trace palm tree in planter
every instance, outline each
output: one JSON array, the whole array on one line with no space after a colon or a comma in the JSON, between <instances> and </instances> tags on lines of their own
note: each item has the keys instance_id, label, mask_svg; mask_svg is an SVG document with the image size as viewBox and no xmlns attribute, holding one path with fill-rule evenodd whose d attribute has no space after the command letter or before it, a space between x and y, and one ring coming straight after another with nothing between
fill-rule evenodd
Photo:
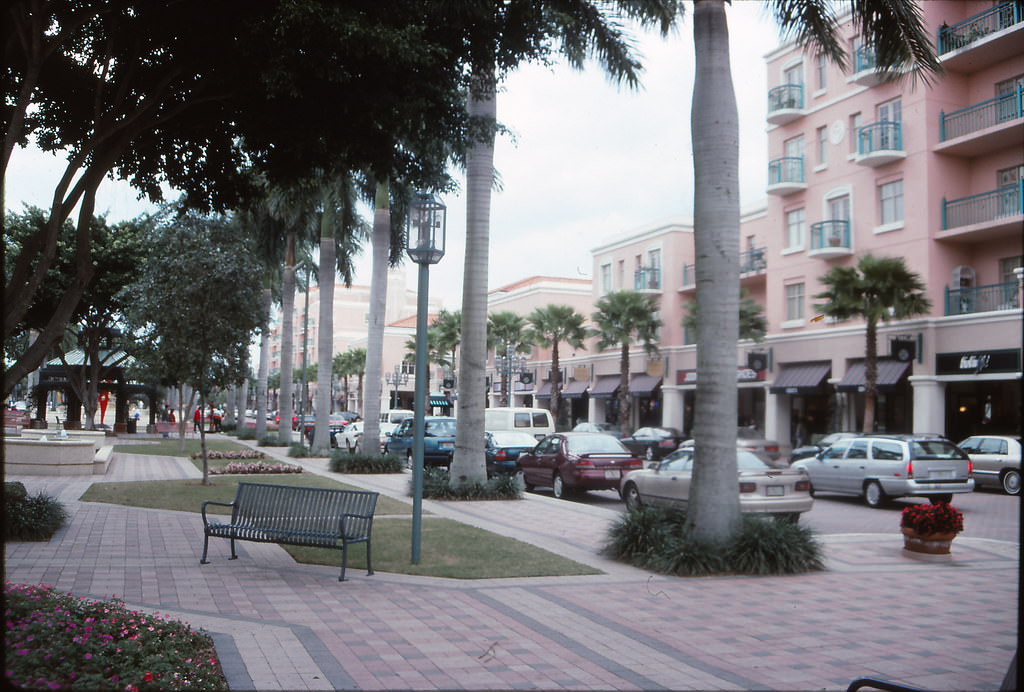
<instances>
[{"instance_id":1,"label":"palm tree in planter","mask_svg":"<svg viewBox=\"0 0 1024 692\"><path fill-rule=\"evenodd\" d=\"M827 289L813 297L827 301L814 308L834 320L863 319L865 323L865 387L863 432L874 432L877 386L877 330L879 321L887 322L891 319L905 319L927 313L931 307L930 302L923 292L925 287L919 276L907 268L902 257L876 257L868 253L861 258L855 267L834 267L819 280Z\"/></svg>"},{"instance_id":2,"label":"palm tree in planter","mask_svg":"<svg viewBox=\"0 0 1024 692\"><path fill-rule=\"evenodd\" d=\"M738 159L739 123L729 57L729 39L724 0L696 0L693 5L695 76L691 114L694 172L694 231L697 295L701 308L697 321L698 383L694 428L696 460L687 513L687 527L696 539L720 542L730 539L740 522L735 446L737 402L735 376L738 329L739 208ZM874 50L878 70L893 75L941 70L916 3L909 0L860 0L847 3L854 26L862 42ZM846 58L836 16L847 9L832 0L772 0L768 3L784 33L841 66Z\"/></svg>"},{"instance_id":3,"label":"palm tree in planter","mask_svg":"<svg viewBox=\"0 0 1024 692\"><path fill-rule=\"evenodd\" d=\"M530 330L525 338L529 341L545 348L551 347L551 413L557 423L560 409L562 387L559 345L563 342L576 349L585 349L585 339L591 336L590 331L584 326L585 318L569 305L550 304L534 310L527 318L530 325Z\"/></svg>"},{"instance_id":4,"label":"palm tree in planter","mask_svg":"<svg viewBox=\"0 0 1024 692\"><path fill-rule=\"evenodd\" d=\"M592 319L596 326L595 332L598 337L597 347L602 350L614 347L620 348L620 380L618 394L620 431L624 434L631 433L631 396L629 392L630 368L630 351L633 343L640 343L648 354L657 353L658 331L663 324L657 315L659 310L657 300L654 296L626 290L606 294L596 304Z\"/></svg>"}]
</instances>

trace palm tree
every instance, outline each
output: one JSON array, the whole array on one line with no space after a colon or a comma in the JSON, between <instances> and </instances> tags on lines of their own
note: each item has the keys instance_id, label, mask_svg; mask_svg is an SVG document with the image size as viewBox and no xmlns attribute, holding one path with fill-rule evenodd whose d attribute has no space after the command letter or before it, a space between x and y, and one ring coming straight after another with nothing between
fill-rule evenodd
<instances>
[{"instance_id":1,"label":"palm tree","mask_svg":"<svg viewBox=\"0 0 1024 692\"><path fill-rule=\"evenodd\" d=\"M763 341L767 330L767 321L763 314L763 307L751 297L746 289L741 288L739 296L738 334L740 339L752 340L759 343ZM697 300L691 300L684 305L685 314L681 323L684 328L690 330L695 330L697 321Z\"/></svg>"},{"instance_id":2,"label":"palm tree","mask_svg":"<svg viewBox=\"0 0 1024 692\"><path fill-rule=\"evenodd\" d=\"M452 487L486 480L484 449L484 405L487 352L486 336L488 276L490 193L495 181L493 164L496 123L496 95L499 79L523 60L548 58L554 41L571 66L581 70L588 55L595 55L610 78L636 88L640 67L617 19L628 16L646 25L657 23L663 34L668 32L679 10L678 0L625 0L618 2L599 2L583 0L514 0L502 3L481 3L477 14L470 8L461 19L470 44L471 74L467 109L471 126L478 132L466 155L467 222L462 303L462 341L459 370L458 426L450 476Z\"/></svg>"},{"instance_id":3,"label":"palm tree","mask_svg":"<svg viewBox=\"0 0 1024 692\"><path fill-rule=\"evenodd\" d=\"M562 388L559 346L563 341L575 349L585 349L584 340L590 336L589 330L584 325L585 317L577 312L571 306L565 305L550 304L543 307L537 308L526 317L531 326L526 338L530 342L545 348L551 347L551 413L557 423L561 404L561 392Z\"/></svg>"},{"instance_id":4,"label":"palm tree","mask_svg":"<svg viewBox=\"0 0 1024 692\"><path fill-rule=\"evenodd\" d=\"M696 539L725 542L739 525L739 506L736 485L736 341L738 334L739 200L738 171L738 120L729 57L729 40L724 0L696 0L694 7L695 77L691 118L694 170L694 227L698 298L697 326L698 378L694 427L696 461L686 523ZM908 0L860 0L849 2L853 22L864 42L874 48L877 65L885 71L938 71L939 66L916 5ZM845 63L845 52L838 38L837 4L829 0L772 0L770 5L783 31L839 64Z\"/></svg>"},{"instance_id":5,"label":"palm tree","mask_svg":"<svg viewBox=\"0 0 1024 692\"><path fill-rule=\"evenodd\" d=\"M623 434L631 433L631 398L629 390L630 370L630 350L634 342L640 343L649 355L657 352L658 331L663 323L657 316L658 309L657 300L654 296L626 290L607 293L595 304L596 310L592 316L598 338L597 347L602 350L613 347L620 347L620 382L618 390L619 414L619 428Z\"/></svg>"},{"instance_id":6,"label":"palm tree","mask_svg":"<svg viewBox=\"0 0 1024 692\"><path fill-rule=\"evenodd\" d=\"M833 319L842 320L861 318L865 321L865 387L863 433L874 432L877 386L877 329L879 321L887 322L891 319L903 319L928 313L930 302L923 292L926 288L917 274L908 270L902 257L875 257L869 254L860 258L855 267L834 267L818 280L828 288L814 297L828 302L815 306L816 310Z\"/></svg>"},{"instance_id":7,"label":"palm tree","mask_svg":"<svg viewBox=\"0 0 1024 692\"><path fill-rule=\"evenodd\" d=\"M529 353L529 347L524 332L527 322L524 318L510 311L505 310L492 313L488 316L488 326L489 340L495 351L495 363L499 363L499 358L506 359L515 354ZM502 406L508 406L510 401L509 395L510 387L511 363L507 362L501 369L501 378Z\"/></svg>"}]
</instances>

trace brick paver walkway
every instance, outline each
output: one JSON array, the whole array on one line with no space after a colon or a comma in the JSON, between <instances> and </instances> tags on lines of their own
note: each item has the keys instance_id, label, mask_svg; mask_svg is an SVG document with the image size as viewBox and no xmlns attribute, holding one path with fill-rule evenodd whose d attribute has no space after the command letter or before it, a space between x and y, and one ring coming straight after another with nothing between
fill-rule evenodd
<instances>
[{"instance_id":1,"label":"brick paver walkway","mask_svg":"<svg viewBox=\"0 0 1024 692\"><path fill-rule=\"evenodd\" d=\"M105 476L82 480L19 477L31 491L42 489L66 502L74 518L51 542L6 544L5 579L20 583L44 583L79 595L101 598L117 596L130 605L188 621L212 633L232 689L399 689L794 690L843 689L856 677L871 676L931 690L998 690L1018 642L1019 544L959 536L951 562L937 563L906 558L898 533L824 536L827 571L788 577L670 578L611 562L597 554L615 510L532 495L517 503L424 503L425 510L525 540L604 570L595 576L467 581L350 570L350 582L337 583L337 567L296 564L279 546L239 542L239 561L227 561L227 542L212 542L210 565L199 566L203 530L200 515L78 502L89 482L196 477L195 467L179 458L118 453ZM404 498L408 476L344 476L344 481ZM324 459L302 460L308 471L329 475Z\"/></svg>"}]
</instances>

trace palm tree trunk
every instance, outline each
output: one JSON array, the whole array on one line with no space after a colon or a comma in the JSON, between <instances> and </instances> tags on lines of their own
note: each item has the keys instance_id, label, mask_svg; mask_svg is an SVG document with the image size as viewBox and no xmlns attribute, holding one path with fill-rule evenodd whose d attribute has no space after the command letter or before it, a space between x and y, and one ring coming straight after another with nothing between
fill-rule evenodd
<instances>
[{"instance_id":1,"label":"palm tree trunk","mask_svg":"<svg viewBox=\"0 0 1024 692\"><path fill-rule=\"evenodd\" d=\"M491 128L486 140L474 142L467 156L467 224L463 288L459 376L458 421L455 450L450 470L450 483L454 489L466 484L486 481L484 446L485 371L487 356L486 344L490 198L494 180L494 134ZM491 64L484 69L478 68L474 72L468 106L469 117L493 124L496 119L496 90L494 68Z\"/></svg>"},{"instance_id":2,"label":"palm tree trunk","mask_svg":"<svg viewBox=\"0 0 1024 692\"><path fill-rule=\"evenodd\" d=\"M294 408L293 396L294 304L295 298L296 238L294 232L288 233L285 263L282 279L282 310L279 400L279 423L278 438L281 443L290 444L292 440L291 425Z\"/></svg>"},{"instance_id":3,"label":"palm tree trunk","mask_svg":"<svg viewBox=\"0 0 1024 692\"><path fill-rule=\"evenodd\" d=\"M619 404L619 429L622 435L630 435L633 429L631 418L631 396L629 390L629 380L630 374L629 351L630 346L628 342L624 342L621 346L620 353L620 382L617 396Z\"/></svg>"},{"instance_id":4,"label":"palm tree trunk","mask_svg":"<svg viewBox=\"0 0 1024 692\"><path fill-rule=\"evenodd\" d=\"M867 433L874 433L876 412L877 376L877 322L869 317L866 321L865 370L864 415L862 432Z\"/></svg>"},{"instance_id":5,"label":"palm tree trunk","mask_svg":"<svg viewBox=\"0 0 1024 692\"><path fill-rule=\"evenodd\" d=\"M740 521L736 453L737 400L736 378L739 290L739 247L738 118L729 57L729 36L723 0L699 0L694 4L695 78L691 116L695 185L694 204L697 298L697 361L698 373L694 427L696 461L689 501L687 523L695 538L711 541L724 541L734 533Z\"/></svg>"},{"instance_id":6,"label":"palm tree trunk","mask_svg":"<svg viewBox=\"0 0 1024 692\"><path fill-rule=\"evenodd\" d=\"M336 220L334 211L335 207L330 194L325 194L324 206L321 219L320 256L319 278L320 290L319 314L317 338L317 364L316 419L314 426L313 453L317 456L327 456L330 452L330 423L333 346L333 311L336 265L336 247L335 236Z\"/></svg>"},{"instance_id":7,"label":"palm tree trunk","mask_svg":"<svg viewBox=\"0 0 1024 692\"><path fill-rule=\"evenodd\" d=\"M257 378L255 435L257 442L263 439L266 433L267 390L268 386L270 351L269 326L269 317L272 304L272 291L268 284L263 290L263 304L265 324L260 336L260 358Z\"/></svg>"},{"instance_id":8,"label":"palm tree trunk","mask_svg":"<svg viewBox=\"0 0 1024 692\"><path fill-rule=\"evenodd\" d=\"M556 334L553 339L551 364L552 372L551 407L551 412L557 429L561 399L560 356L558 346L558 338Z\"/></svg>"},{"instance_id":9,"label":"palm tree trunk","mask_svg":"<svg viewBox=\"0 0 1024 692\"><path fill-rule=\"evenodd\" d=\"M389 181L385 179L377 182L372 239L372 261L371 290L365 371L365 376L370 385L371 396L361 401L364 421L364 428L361 440L379 440L380 406L380 393L383 374L383 335L387 301L387 270L390 251L391 225ZM362 449L363 453L376 455L378 447L371 445Z\"/></svg>"}]
</instances>

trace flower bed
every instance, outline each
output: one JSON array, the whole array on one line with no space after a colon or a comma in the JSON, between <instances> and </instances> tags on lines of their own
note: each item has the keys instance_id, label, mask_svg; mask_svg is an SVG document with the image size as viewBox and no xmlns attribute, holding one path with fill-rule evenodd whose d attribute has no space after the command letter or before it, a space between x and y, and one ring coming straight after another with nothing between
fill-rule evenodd
<instances>
[{"instance_id":1,"label":"flower bed","mask_svg":"<svg viewBox=\"0 0 1024 692\"><path fill-rule=\"evenodd\" d=\"M937 534L955 534L963 531L963 515L947 502L940 502L936 504L916 504L905 507L902 511L901 520L901 527L913 530L922 535Z\"/></svg>"},{"instance_id":2,"label":"flower bed","mask_svg":"<svg viewBox=\"0 0 1024 692\"><path fill-rule=\"evenodd\" d=\"M216 451L212 450L207 452L207 460L217 460L262 459L267 457L262 451L255 450ZM202 458L202 453L194 453L191 458L198 460Z\"/></svg>"},{"instance_id":3,"label":"flower bed","mask_svg":"<svg viewBox=\"0 0 1024 692\"><path fill-rule=\"evenodd\" d=\"M211 475L238 474L268 474L301 473L303 468L294 465L279 463L270 464L261 462L253 462L241 463L233 462L221 467L212 467L208 470Z\"/></svg>"},{"instance_id":4,"label":"flower bed","mask_svg":"<svg viewBox=\"0 0 1024 692\"><path fill-rule=\"evenodd\" d=\"M5 680L8 688L29 689L138 690L142 688L206 690L228 690L227 684L220 669L212 640L204 632L192 630L187 623L127 609L121 601L93 601L63 593L46 586L27 586L5 582Z\"/></svg>"}]
</instances>

